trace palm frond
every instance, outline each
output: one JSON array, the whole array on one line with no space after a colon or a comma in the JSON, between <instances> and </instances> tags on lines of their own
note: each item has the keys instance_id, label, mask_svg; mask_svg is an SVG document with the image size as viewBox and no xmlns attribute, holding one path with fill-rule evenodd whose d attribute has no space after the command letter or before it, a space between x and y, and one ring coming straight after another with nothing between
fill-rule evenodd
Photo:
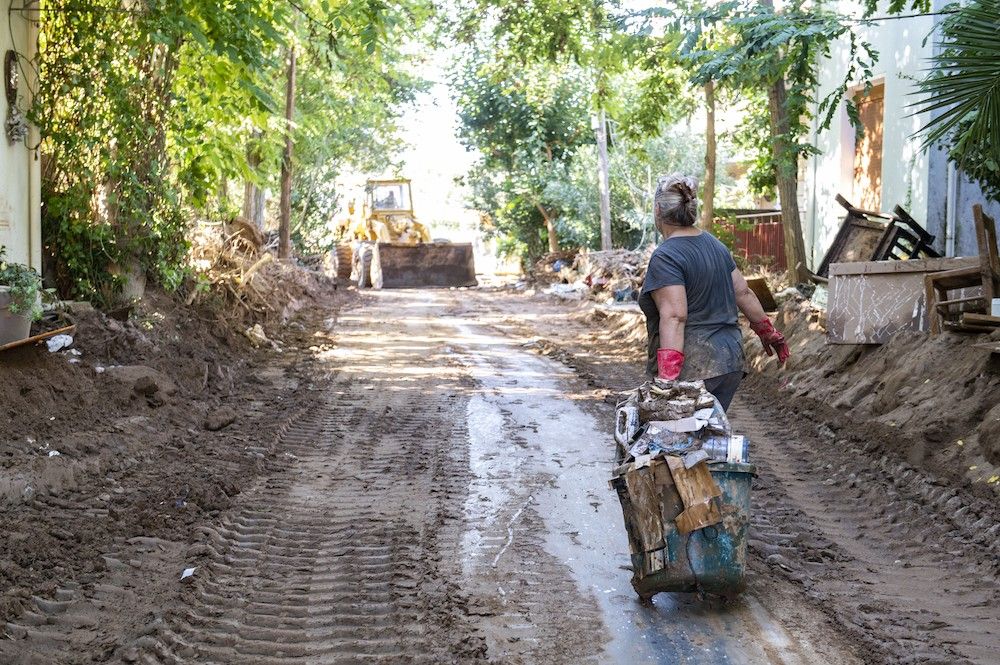
<instances>
[{"instance_id":1,"label":"palm frond","mask_svg":"<svg viewBox=\"0 0 1000 665\"><path fill-rule=\"evenodd\" d=\"M932 58L932 66L918 86L921 99L911 105L915 113L931 112L931 120L918 132L924 136L924 147L951 136L953 144L975 149L979 152L1000 152L1000 25L1000 0L975 0L941 23L942 39L939 53Z\"/></svg>"}]
</instances>

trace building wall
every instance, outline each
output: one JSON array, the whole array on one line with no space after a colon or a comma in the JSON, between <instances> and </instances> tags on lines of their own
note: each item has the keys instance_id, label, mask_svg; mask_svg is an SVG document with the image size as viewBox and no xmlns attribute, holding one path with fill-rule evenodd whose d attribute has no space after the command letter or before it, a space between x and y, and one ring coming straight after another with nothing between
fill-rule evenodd
<instances>
[{"instance_id":1,"label":"building wall","mask_svg":"<svg viewBox=\"0 0 1000 665\"><path fill-rule=\"evenodd\" d=\"M885 84L883 161L881 200L884 211L900 203L922 224L928 217L930 155L919 149L919 140L911 137L926 121L926 114L913 116L907 105L914 99L908 95L933 49L931 41L923 42L934 26L934 17L915 17L881 22L856 28L859 38L868 41L880 56L873 70L873 82ZM838 192L852 201L855 132L848 119L845 105L841 104L829 130L818 130L818 118L814 123L812 142L822 153L807 160L805 183L805 215L803 223L807 255L813 269L820 263L843 219L843 209L834 201ZM816 99L823 99L840 84L850 65L849 45L846 39L841 39L831 49L830 57L821 63L819 73L820 85ZM862 11L856 2L841 2L835 4L846 14L860 16Z\"/></svg>"},{"instance_id":2,"label":"building wall","mask_svg":"<svg viewBox=\"0 0 1000 665\"><path fill-rule=\"evenodd\" d=\"M37 146L37 132L33 129L26 140L15 144L8 142L5 132L0 132L0 222L0 245L6 246L7 260L31 265L37 269L41 269L40 200L40 165L35 153L27 146ZM28 108L30 91L34 87L33 73L35 68L26 61L35 59L36 29L33 19L17 11L3 13L0 19L0 64L9 48L16 50L21 56L18 105L23 112ZM8 103L0 85L0 124L6 121L8 110Z\"/></svg>"},{"instance_id":3,"label":"building wall","mask_svg":"<svg viewBox=\"0 0 1000 665\"><path fill-rule=\"evenodd\" d=\"M1000 221L1000 201L987 201L977 183L964 176L961 171L949 167L947 152L941 149L934 148L929 151L929 170L927 227L929 231L937 236L937 247L944 253L948 245L948 193L949 177L954 178L954 239L952 256L973 256L979 253L972 211L973 204L981 204L987 213ZM934 9L939 10L949 3L945 0L934 0Z\"/></svg>"}]
</instances>

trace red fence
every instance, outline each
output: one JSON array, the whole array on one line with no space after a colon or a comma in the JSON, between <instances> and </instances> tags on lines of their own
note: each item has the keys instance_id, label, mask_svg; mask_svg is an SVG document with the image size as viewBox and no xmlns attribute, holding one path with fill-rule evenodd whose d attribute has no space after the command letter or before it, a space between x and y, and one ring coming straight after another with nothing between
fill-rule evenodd
<instances>
[{"instance_id":1,"label":"red fence","mask_svg":"<svg viewBox=\"0 0 1000 665\"><path fill-rule=\"evenodd\" d=\"M780 212L760 212L739 214L734 217L735 223L720 223L722 234L733 238L734 254L738 255L751 264L765 265L777 271L786 271L783 227L780 221Z\"/></svg>"}]
</instances>

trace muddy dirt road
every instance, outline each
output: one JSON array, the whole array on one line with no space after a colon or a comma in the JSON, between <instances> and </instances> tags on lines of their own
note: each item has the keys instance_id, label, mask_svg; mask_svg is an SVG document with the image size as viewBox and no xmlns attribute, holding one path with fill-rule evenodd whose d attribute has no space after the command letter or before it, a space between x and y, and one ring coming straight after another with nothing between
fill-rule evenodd
<instances>
[{"instance_id":1,"label":"muddy dirt road","mask_svg":"<svg viewBox=\"0 0 1000 665\"><path fill-rule=\"evenodd\" d=\"M584 331L573 329L547 306L486 291L400 291L367 294L337 317L332 347L315 349L307 397L276 433L246 446L272 462L224 511L198 524L189 542L151 539L108 544L108 567L97 582L84 587L57 583L33 596L31 609L7 624L0 645L0 663L101 662L277 664L306 663L799 663L994 662L1000 646L996 538L985 537L995 523L965 519L974 508L909 468L866 456L864 441L841 432L834 441L798 415L783 414L763 393L747 392L734 407L735 426L751 436L760 477L755 485L750 589L729 606L690 595L658 595L652 607L640 606L629 584L627 545L616 495L608 489L612 389L638 380L639 367L629 358L598 362ZM560 360L537 353L539 336L561 349ZM122 626L125 633L107 640L107 626Z\"/></svg>"}]
</instances>

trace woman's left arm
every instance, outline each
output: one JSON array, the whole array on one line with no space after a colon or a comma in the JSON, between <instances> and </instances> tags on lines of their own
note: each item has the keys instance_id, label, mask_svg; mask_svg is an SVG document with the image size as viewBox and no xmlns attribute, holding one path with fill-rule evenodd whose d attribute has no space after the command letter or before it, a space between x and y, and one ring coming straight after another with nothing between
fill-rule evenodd
<instances>
[{"instance_id":1,"label":"woman's left arm","mask_svg":"<svg viewBox=\"0 0 1000 665\"><path fill-rule=\"evenodd\" d=\"M789 347L782 333L774 328L755 293L751 289L738 268L732 271L732 280L735 293L737 306L750 322L750 327L760 338L765 352L769 355L777 355L779 363L784 363L790 355Z\"/></svg>"}]
</instances>

